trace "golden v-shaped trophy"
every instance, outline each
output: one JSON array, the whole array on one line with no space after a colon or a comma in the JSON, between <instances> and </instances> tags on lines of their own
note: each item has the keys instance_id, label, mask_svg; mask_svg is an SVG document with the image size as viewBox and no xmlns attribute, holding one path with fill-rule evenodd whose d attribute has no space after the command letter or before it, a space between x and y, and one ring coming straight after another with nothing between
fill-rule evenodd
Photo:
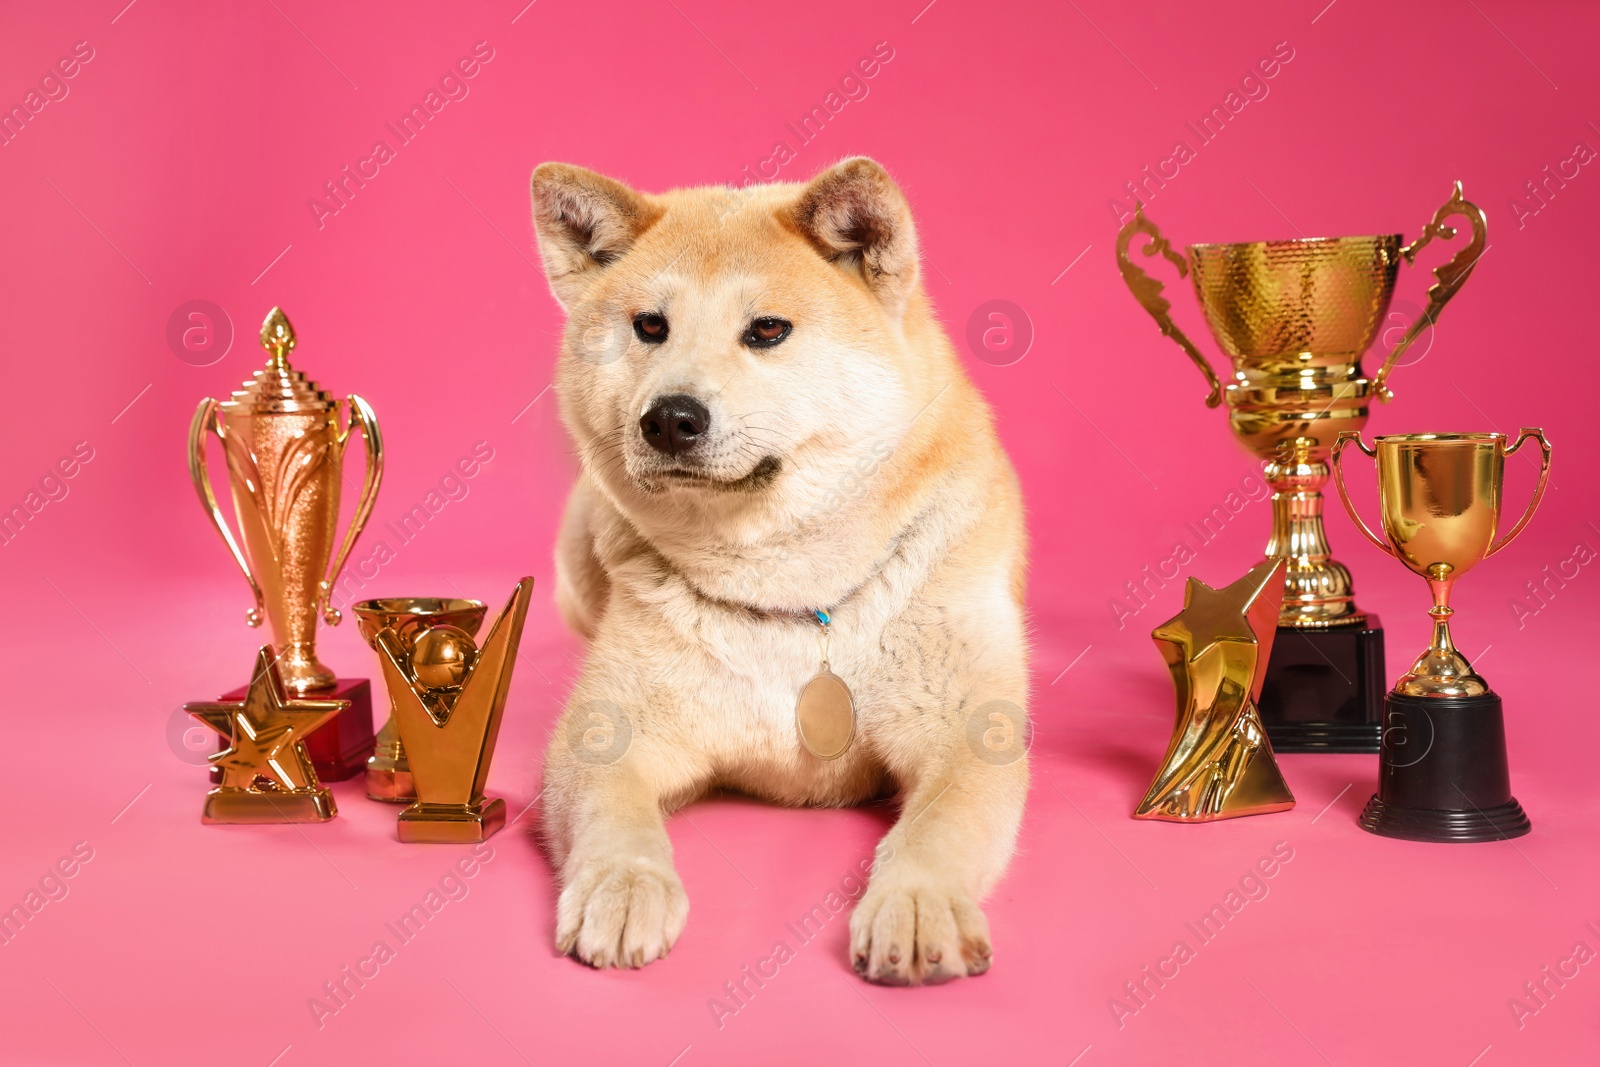
<instances>
[{"instance_id":1,"label":"golden v-shaped trophy","mask_svg":"<svg viewBox=\"0 0 1600 1067\"><path fill-rule=\"evenodd\" d=\"M389 629L395 634L405 655L410 656L418 636L442 626L461 631L470 639L475 639L485 617L486 606L477 600L430 598L382 598L358 602L353 607L360 633L376 653L378 634ZM416 791L399 727L398 702L405 694L390 690L390 716L377 735L374 751L366 766L366 791L370 799L408 803L416 800Z\"/></svg>"},{"instance_id":2,"label":"golden v-shaped trophy","mask_svg":"<svg viewBox=\"0 0 1600 1067\"><path fill-rule=\"evenodd\" d=\"M189 436L189 468L200 500L255 597L246 621L253 627L269 622L277 669L289 694L349 700L353 706L306 742L321 775L334 781L359 773L372 746L370 687L365 679L340 680L316 658L315 639L318 620L337 626L341 614L329 603L333 586L371 511L382 478L382 439L372 408L358 395L337 401L289 364L288 355L298 341L282 309L273 308L262 326L261 340L268 362L226 400L203 399L194 415ZM337 530L346 447L353 429L360 429L366 449L366 474L351 522L341 542ZM222 445L240 538L231 533L209 479L206 460L207 435L215 436Z\"/></svg>"},{"instance_id":3,"label":"golden v-shaped trophy","mask_svg":"<svg viewBox=\"0 0 1600 1067\"><path fill-rule=\"evenodd\" d=\"M423 615L428 621L405 636L391 625L377 631L374 639L417 799L399 814L398 837L403 842L474 842L487 838L506 825L504 800L485 797L484 790L496 745L533 585L532 577L521 579L509 603L492 625L481 649L463 628L438 619L442 612L407 610L451 603L426 598L387 601L396 617Z\"/></svg>"},{"instance_id":4,"label":"golden v-shaped trophy","mask_svg":"<svg viewBox=\"0 0 1600 1067\"><path fill-rule=\"evenodd\" d=\"M1257 709L1268 656L1277 633L1285 560L1264 560L1236 582L1217 590L1192 577L1187 580L1183 612L1155 628L1151 635L1171 672L1177 697L1177 718L1163 763L1133 818L1180 822L1204 822L1289 810L1296 803L1278 768Z\"/></svg>"},{"instance_id":5,"label":"golden v-shaped trophy","mask_svg":"<svg viewBox=\"0 0 1600 1067\"><path fill-rule=\"evenodd\" d=\"M1459 183L1416 240L1403 246L1401 234L1189 246L1185 255L1176 251L1140 208L1117 236L1116 255L1124 281L1161 330L1186 352L1210 385L1206 405L1226 402L1234 435L1260 460L1272 494L1273 529L1264 556L1286 558L1285 594L1260 703L1262 719L1277 751L1378 751L1384 680L1382 631L1377 618L1356 608L1349 570L1330 556L1323 524L1323 487L1329 475L1328 453L1340 431L1359 431L1367 421L1371 397L1391 398L1385 382L1395 365L1463 285L1486 246L1486 220L1483 211L1463 197ZM1401 261L1410 263L1429 242L1458 235L1450 219L1465 220L1471 236L1448 262L1436 269L1427 307L1390 352L1375 376L1368 378L1360 364L1387 316ZM1173 320L1160 283L1135 264L1130 249L1138 234L1147 239L1140 250L1145 258L1160 256L1191 281L1212 334L1233 363L1233 378L1224 386L1211 366Z\"/></svg>"},{"instance_id":6,"label":"golden v-shaped trophy","mask_svg":"<svg viewBox=\"0 0 1600 1067\"><path fill-rule=\"evenodd\" d=\"M1359 820L1364 829L1384 836L1435 842L1495 841L1528 833L1531 823L1511 792L1501 699L1453 644L1449 599L1454 583L1478 563L1502 550L1525 528L1539 504L1547 484L1552 449L1540 429L1523 428L1509 448L1504 434L1415 434L1377 437L1375 450L1366 446L1355 431L1342 432L1330 456L1339 492L1353 521L1371 542L1427 581L1432 595L1433 641L1387 696L1378 793L1370 799ZM1495 537L1502 514L1504 461L1531 438L1542 451L1537 487L1525 512L1503 537ZM1382 536L1367 527L1349 497L1340 463L1342 449L1351 442L1376 459Z\"/></svg>"}]
</instances>

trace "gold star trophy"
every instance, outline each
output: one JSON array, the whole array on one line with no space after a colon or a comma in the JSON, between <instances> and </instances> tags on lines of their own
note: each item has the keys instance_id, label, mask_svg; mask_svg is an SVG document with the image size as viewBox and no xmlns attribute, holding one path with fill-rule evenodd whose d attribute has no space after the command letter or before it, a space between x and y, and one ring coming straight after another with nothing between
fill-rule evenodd
<instances>
[{"instance_id":1,"label":"gold star trophy","mask_svg":"<svg viewBox=\"0 0 1600 1067\"><path fill-rule=\"evenodd\" d=\"M210 757L211 764L221 772L221 782L207 794L201 821L208 824L322 822L333 818L337 810L330 792L321 785L304 743L305 737L350 705L347 699L291 699L270 646L259 648L253 678L242 700L186 703L184 710L219 734L228 746Z\"/></svg>"},{"instance_id":2,"label":"gold star trophy","mask_svg":"<svg viewBox=\"0 0 1600 1067\"><path fill-rule=\"evenodd\" d=\"M505 826L505 801L483 795L498 736L515 660L534 582L529 576L519 582L509 603L492 625L481 649L463 628L438 621L405 638L391 626L378 631L372 642L378 653L416 795L416 801L399 814L399 841L456 843L482 841Z\"/></svg>"},{"instance_id":3,"label":"gold star trophy","mask_svg":"<svg viewBox=\"0 0 1600 1067\"><path fill-rule=\"evenodd\" d=\"M1350 571L1331 556L1323 524L1323 487L1329 476L1328 456L1338 432L1364 427L1372 398L1391 399L1386 380L1399 360L1462 287L1487 246L1485 214L1463 196L1460 182L1413 242L1404 245L1400 234L1193 245L1177 252L1140 207L1115 242L1118 265L1127 285L1164 334L1180 346L1208 380L1207 407L1226 402L1232 433L1260 461L1272 495L1272 531L1264 556L1287 558L1279 625L1285 631L1275 643L1262 694L1262 715L1278 751L1378 752L1385 680L1382 631L1377 617L1356 607ZM1463 233L1454 257L1435 269L1427 307L1398 340L1371 378L1361 362L1387 322L1399 268L1435 240L1453 240ZM1165 258L1181 277L1189 277L1212 335L1231 360L1233 373L1227 386L1172 318L1162 284L1137 265L1131 243L1141 235L1140 259Z\"/></svg>"},{"instance_id":4,"label":"gold star trophy","mask_svg":"<svg viewBox=\"0 0 1600 1067\"><path fill-rule=\"evenodd\" d=\"M1296 803L1276 764L1257 706L1278 621L1286 560L1279 558L1264 560L1238 581L1218 590L1191 576L1186 585L1184 610L1151 633L1169 668L1177 693L1177 720L1162 765L1133 818L1180 822L1203 822L1288 810Z\"/></svg>"}]
</instances>

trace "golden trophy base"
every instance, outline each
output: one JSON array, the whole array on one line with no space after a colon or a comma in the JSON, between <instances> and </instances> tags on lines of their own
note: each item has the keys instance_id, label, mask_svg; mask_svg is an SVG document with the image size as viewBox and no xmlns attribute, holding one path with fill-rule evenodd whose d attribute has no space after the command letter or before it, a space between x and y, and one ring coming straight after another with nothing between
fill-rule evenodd
<instances>
[{"instance_id":1,"label":"golden trophy base","mask_svg":"<svg viewBox=\"0 0 1600 1067\"><path fill-rule=\"evenodd\" d=\"M486 840L504 827L506 820L506 806L501 798L485 798L469 805L415 803L400 813L398 820L398 839L404 843L473 843Z\"/></svg>"},{"instance_id":2,"label":"golden trophy base","mask_svg":"<svg viewBox=\"0 0 1600 1067\"><path fill-rule=\"evenodd\" d=\"M1148 797L1136 810L1133 819L1186 823L1202 823L1286 811L1295 807L1296 802L1276 764L1269 742L1265 741L1258 721L1252 721L1230 742L1241 750L1237 756L1230 750L1209 777L1199 782L1182 794L1156 800ZM1242 763L1243 770L1224 774L1222 768L1234 762Z\"/></svg>"},{"instance_id":3,"label":"golden trophy base","mask_svg":"<svg viewBox=\"0 0 1600 1067\"><path fill-rule=\"evenodd\" d=\"M370 760L366 772L366 792L369 799L391 803L411 803L417 798L413 778L408 770L397 770L372 766Z\"/></svg>"},{"instance_id":4,"label":"golden trophy base","mask_svg":"<svg viewBox=\"0 0 1600 1067\"><path fill-rule=\"evenodd\" d=\"M332 794L325 788L307 792L271 793L220 788L209 791L202 813L203 824L267 824L325 822L335 817L337 810Z\"/></svg>"},{"instance_id":5,"label":"golden trophy base","mask_svg":"<svg viewBox=\"0 0 1600 1067\"><path fill-rule=\"evenodd\" d=\"M374 751L366 762L365 782L367 795L370 799L392 803L411 803L418 798L409 763L392 715L376 736Z\"/></svg>"}]
</instances>

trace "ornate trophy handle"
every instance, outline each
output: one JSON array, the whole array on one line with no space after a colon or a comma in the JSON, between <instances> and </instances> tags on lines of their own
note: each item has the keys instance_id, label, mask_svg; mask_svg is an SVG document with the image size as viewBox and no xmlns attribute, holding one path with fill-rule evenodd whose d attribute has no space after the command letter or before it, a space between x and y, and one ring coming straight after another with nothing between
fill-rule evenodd
<instances>
[{"instance_id":1,"label":"ornate trophy handle","mask_svg":"<svg viewBox=\"0 0 1600 1067\"><path fill-rule=\"evenodd\" d=\"M1149 239L1140 251L1146 256L1162 255L1177 268L1180 277L1187 277L1188 265L1183 256L1174 251L1155 225L1143 216L1141 203L1137 202L1134 217L1119 231L1116 242L1116 257L1123 279L1134 296L1156 322L1162 334L1172 339L1185 351L1207 379L1210 389L1205 402L1207 407L1218 407L1222 398L1222 384L1210 364L1169 316L1170 304L1162 295L1163 285L1145 272L1129 256L1131 242L1135 234L1144 233Z\"/></svg>"},{"instance_id":2,"label":"ornate trophy handle","mask_svg":"<svg viewBox=\"0 0 1600 1067\"><path fill-rule=\"evenodd\" d=\"M1492 556L1505 547L1525 528L1541 501L1547 486L1551 457L1551 447L1540 428L1520 428L1515 442L1505 450L1505 456L1511 456L1529 439L1537 440L1542 453L1539 477L1535 492L1525 512L1509 532L1490 546L1485 558Z\"/></svg>"},{"instance_id":3,"label":"ornate trophy handle","mask_svg":"<svg viewBox=\"0 0 1600 1067\"><path fill-rule=\"evenodd\" d=\"M320 612L327 625L336 626L341 622L341 612L330 604L332 589L373 508L383 472L383 450L381 434L374 411L364 399L352 393L348 398L349 417L338 438L342 465L343 450L351 431L359 425L366 449L366 474L359 502L340 548L320 589Z\"/></svg>"},{"instance_id":4,"label":"ornate trophy handle","mask_svg":"<svg viewBox=\"0 0 1600 1067\"><path fill-rule=\"evenodd\" d=\"M1456 236L1457 228L1443 224L1446 219L1455 216L1466 219L1472 227L1472 240L1446 263L1433 271L1438 282L1428 290L1429 302L1424 314L1414 322L1388 356L1372 383L1372 390L1381 401L1387 402L1394 396L1384 383L1398 359L1407 351L1423 328L1432 326L1445 306L1462 287L1487 247L1485 213L1478 206L1464 198L1461 183L1457 180L1451 197L1438 210L1416 240L1400 250L1407 264L1414 263L1416 254L1436 237L1448 240Z\"/></svg>"},{"instance_id":5,"label":"ornate trophy handle","mask_svg":"<svg viewBox=\"0 0 1600 1067\"><path fill-rule=\"evenodd\" d=\"M189 438L189 466L191 478L200 500L254 594L255 606L247 612L246 620L249 626L257 627L262 623L264 604L262 591L251 571L247 560L230 530L216 498L209 478L205 454L207 432L215 434L220 441L224 439L224 432L217 418L217 401L208 397L199 404L191 423Z\"/></svg>"},{"instance_id":6,"label":"ornate trophy handle","mask_svg":"<svg viewBox=\"0 0 1600 1067\"><path fill-rule=\"evenodd\" d=\"M1368 540L1391 557L1399 558L1397 551L1385 539L1381 538L1370 529L1357 511L1348 493L1342 471L1341 454L1347 444L1353 443L1367 456L1376 459L1376 451L1361 440L1359 430L1346 430L1339 433L1330 454L1329 460L1340 496L1351 519Z\"/></svg>"}]
</instances>

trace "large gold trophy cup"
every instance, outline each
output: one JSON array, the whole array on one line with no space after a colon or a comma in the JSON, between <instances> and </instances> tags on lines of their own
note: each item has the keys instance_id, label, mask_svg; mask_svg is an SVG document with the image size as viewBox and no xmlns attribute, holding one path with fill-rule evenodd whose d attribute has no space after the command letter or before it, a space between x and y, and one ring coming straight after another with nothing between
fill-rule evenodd
<instances>
[{"instance_id":1,"label":"large gold trophy cup","mask_svg":"<svg viewBox=\"0 0 1600 1067\"><path fill-rule=\"evenodd\" d=\"M372 509L382 474L382 446L376 416L359 395L336 401L286 361L297 340L285 314L275 307L262 326L261 343L269 354L268 363L226 401L202 400L192 421L189 444L190 473L199 498L255 596L246 620L253 628L268 620L283 684L294 696L334 687L337 677L315 657L315 635L318 619L337 626L341 613L329 603L333 586ZM361 430L367 453L366 476L351 524L339 543L337 529L345 451L352 428ZM205 450L208 433L222 442L241 539L234 539L208 478ZM342 425L340 412L349 409Z\"/></svg>"},{"instance_id":2,"label":"large gold trophy cup","mask_svg":"<svg viewBox=\"0 0 1600 1067\"><path fill-rule=\"evenodd\" d=\"M1504 434L1418 434L1378 437L1376 449L1368 448L1353 430L1340 435L1331 456L1339 491L1353 521L1371 542L1427 581L1432 595L1433 640L1387 696L1378 793L1371 798L1359 821L1364 829L1386 836L1438 842L1492 841L1527 834L1530 822L1510 790L1501 700L1453 643L1449 600L1454 583L1481 561L1501 551L1524 529L1543 497L1552 451L1541 430L1524 428L1510 447ZM1541 467L1534 495L1523 515L1503 537L1496 536L1501 517L1505 459L1531 438L1541 448ZM1341 451L1351 442L1376 459L1382 536L1368 528L1348 496L1340 460Z\"/></svg>"},{"instance_id":3,"label":"large gold trophy cup","mask_svg":"<svg viewBox=\"0 0 1600 1067\"><path fill-rule=\"evenodd\" d=\"M1280 626L1261 699L1261 715L1277 751L1378 751L1384 669L1381 629L1376 618L1356 607L1350 571L1330 555L1323 524L1323 487L1329 475L1328 454L1338 433L1364 427L1372 398L1390 399L1385 381L1396 364L1465 282L1486 246L1486 216L1463 196L1458 182L1452 195L1410 245L1399 234L1190 246L1180 255L1139 208L1117 236L1116 254L1124 281L1164 334L1183 348L1211 386L1205 404L1213 408L1226 399L1232 432L1260 461L1272 494L1273 528L1263 556L1287 559ZM1436 269L1427 307L1389 352L1376 376L1367 377L1360 363L1386 320L1401 260L1409 263L1432 240L1457 237L1452 217L1466 221L1471 236L1447 263ZM1143 271L1130 252L1138 235L1148 238L1139 250L1145 258L1160 256L1192 281L1209 328L1234 367L1227 385L1173 320L1161 283Z\"/></svg>"}]
</instances>

